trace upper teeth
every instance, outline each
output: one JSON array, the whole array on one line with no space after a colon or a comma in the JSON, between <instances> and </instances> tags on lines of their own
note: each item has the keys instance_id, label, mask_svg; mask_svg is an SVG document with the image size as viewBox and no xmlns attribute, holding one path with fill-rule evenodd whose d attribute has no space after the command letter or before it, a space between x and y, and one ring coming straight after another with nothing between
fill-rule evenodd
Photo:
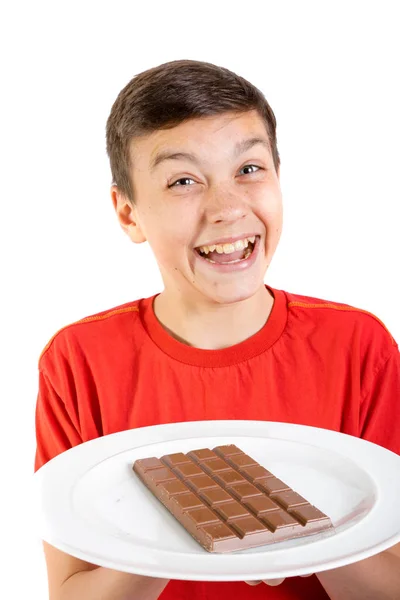
<instances>
[{"instance_id":1,"label":"upper teeth","mask_svg":"<svg viewBox=\"0 0 400 600\"><path fill-rule=\"evenodd\" d=\"M228 254L232 253L236 251L243 250L248 246L249 242L254 243L256 235L251 237L245 238L237 241L233 243L229 243L220 245L216 245L204 246L199 247L199 251L206 254L210 252L215 251L220 254L224 253Z\"/></svg>"}]
</instances>

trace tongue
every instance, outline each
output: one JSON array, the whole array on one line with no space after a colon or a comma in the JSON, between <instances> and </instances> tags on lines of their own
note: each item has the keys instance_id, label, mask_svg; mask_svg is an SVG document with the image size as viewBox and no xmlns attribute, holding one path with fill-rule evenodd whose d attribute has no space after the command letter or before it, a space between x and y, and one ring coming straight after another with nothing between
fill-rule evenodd
<instances>
[{"instance_id":1,"label":"tongue","mask_svg":"<svg viewBox=\"0 0 400 600\"><path fill-rule=\"evenodd\" d=\"M230 254L224 254L226 253L219 254L219 253L215 251L211 252L208 253L206 257L212 260L217 263L225 263L240 259L242 259L244 254L244 250L240 250L234 252Z\"/></svg>"}]
</instances>

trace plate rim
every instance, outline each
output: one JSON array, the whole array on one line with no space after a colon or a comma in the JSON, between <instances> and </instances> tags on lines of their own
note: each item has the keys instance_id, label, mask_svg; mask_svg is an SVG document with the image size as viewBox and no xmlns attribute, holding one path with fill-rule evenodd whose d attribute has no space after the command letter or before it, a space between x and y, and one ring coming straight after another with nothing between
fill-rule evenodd
<instances>
[{"instance_id":1,"label":"plate rim","mask_svg":"<svg viewBox=\"0 0 400 600\"><path fill-rule=\"evenodd\" d=\"M288 423L275 421L237 420L220 420L189 421L145 426L108 434L85 442L63 452L42 466L33 476L33 492L39 537L61 550L84 560L101 566L142 575L172 579L206 581L237 581L245 578L258 579L285 577L323 571L362 560L390 547L400 540L400 527L388 538L355 553L345 554L336 559L320 560L315 564L299 565L291 569L287 567L264 568L249 572L240 572L240 559L251 557L253 563L257 563L264 553L241 554L237 553L218 554L208 553L196 555L196 559L205 556L212 556L213 563L223 569L225 562L236 564L233 572L188 572L187 568L162 568L162 562L168 552L153 550L153 555L162 557L160 561L148 561L148 565L127 563L97 556L65 541L66 530L59 523L55 522L57 511L54 506L60 498L58 483L62 471L64 488L71 484L70 489L88 469L117 454L149 445L168 442L185 438L212 437L264 437L274 439L285 439L331 450L355 462L358 467L369 473L355 458L365 463L364 451L377 459L379 454L394 465L400 474L400 456L383 447L358 437L328 429L294 423ZM95 544L105 540L104 534L95 532L91 526L85 532ZM63 507L68 517L67 521L76 522L77 514L70 512L71 507L64 497ZM268 550L268 558L282 551L291 554L303 546L297 546L292 548ZM314 436L312 444L302 438L312 430ZM341 451L331 444L340 439ZM132 544L132 553L141 545ZM342 450L351 447L352 455ZM380 469L376 471L380 477L384 470ZM253 430L250 436L248 429ZM228 557L228 561L220 560Z\"/></svg>"}]
</instances>

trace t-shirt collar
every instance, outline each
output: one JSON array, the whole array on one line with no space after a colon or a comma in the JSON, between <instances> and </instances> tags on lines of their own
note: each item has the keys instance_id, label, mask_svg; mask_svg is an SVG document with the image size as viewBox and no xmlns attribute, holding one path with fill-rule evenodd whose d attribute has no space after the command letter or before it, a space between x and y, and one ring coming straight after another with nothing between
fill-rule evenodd
<instances>
[{"instance_id":1,"label":"t-shirt collar","mask_svg":"<svg viewBox=\"0 0 400 600\"><path fill-rule=\"evenodd\" d=\"M274 289L266 285L266 287L274 297L273 307L265 324L258 332L249 338L237 344L223 349L213 350L195 348L178 341L167 332L158 320L154 312L153 305L155 299L158 294L142 299L139 303L139 311L141 322L147 334L158 348L173 359L189 365L201 367L224 367L236 364L253 358L269 349L279 338L282 334L286 325L287 317L287 300L284 291Z\"/></svg>"}]
</instances>

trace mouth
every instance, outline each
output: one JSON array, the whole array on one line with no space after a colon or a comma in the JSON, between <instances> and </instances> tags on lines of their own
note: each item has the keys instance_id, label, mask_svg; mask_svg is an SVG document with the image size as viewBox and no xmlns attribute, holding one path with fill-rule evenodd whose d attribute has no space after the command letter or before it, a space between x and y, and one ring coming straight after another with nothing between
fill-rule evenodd
<instances>
[{"instance_id":1,"label":"mouth","mask_svg":"<svg viewBox=\"0 0 400 600\"><path fill-rule=\"evenodd\" d=\"M194 249L196 254L199 258L210 266L222 272L234 270L241 270L248 267L254 263L258 254L260 247L260 235L256 235L251 238L247 238L243 244L238 244L234 245L228 244L216 247L198 248Z\"/></svg>"},{"instance_id":2,"label":"mouth","mask_svg":"<svg viewBox=\"0 0 400 600\"><path fill-rule=\"evenodd\" d=\"M232 264L242 262L250 257L260 236L256 234L256 236L242 240L237 244L225 244L203 248L194 248L198 255L209 262L216 264Z\"/></svg>"}]
</instances>

